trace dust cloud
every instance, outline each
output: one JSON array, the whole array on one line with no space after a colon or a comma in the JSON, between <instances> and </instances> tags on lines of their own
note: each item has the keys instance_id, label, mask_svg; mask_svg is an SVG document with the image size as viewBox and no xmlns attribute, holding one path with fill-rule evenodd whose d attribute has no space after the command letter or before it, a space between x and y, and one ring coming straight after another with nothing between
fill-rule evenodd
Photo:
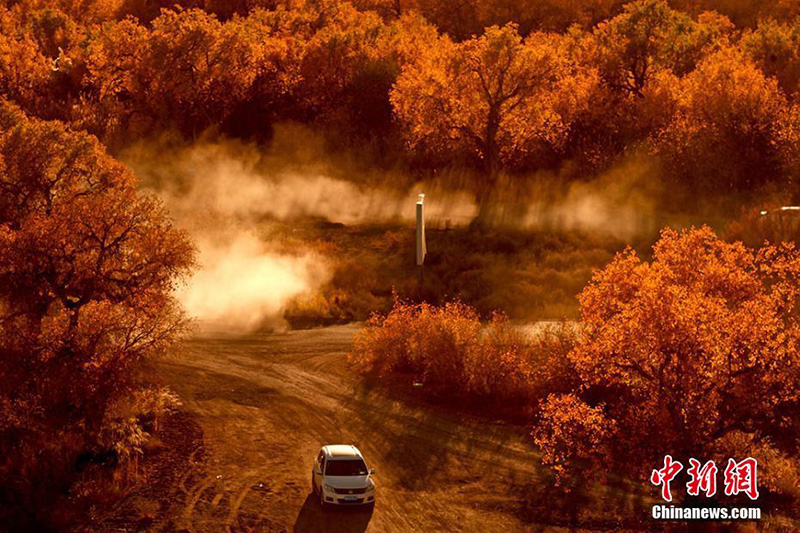
<instances>
[{"instance_id":1,"label":"dust cloud","mask_svg":"<svg viewBox=\"0 0 800 533\"><path fill-rule=\"evenodd\" d=\"M279 327L286 304L299 295L315 291L331 277L328 261L299 241L278 242L260 233L273 221L283 222L309 217L345 224L354 224L369 221L411 221L414 217L414 203L419 188L412 185L405 194L392 189L360 185L341 176L342 170L317 153L298 153L296 146L287 149L285 138L278 138L269 150L262 150L253 145L229 140L196 143L177 148L164 141L140 142L123 151L119 156L142 181L144 187L157 193L178 225L189 231L197 245L199 269L177 295L187 312L199 322L216 330L221 327L242 333L261 326ZM476 211L468 193L442 193L428 216L469 221ZM298 133L291 129L284 132L284 137Z\"/></svg>"},{"instance_id":2,"label":"dust cloud","mask_svg":"<svg viewBox=\"0 0 800 533\"><path fill-rule=\"evenodd\" d=\"M199 254L200 269L196 272L187 285L179 289L178 297L189 314L199 320L203 324L225 329L233 333L246 332L265 325L274 328L282 326L281 316L285 303L296 296L316 288L327 279L327 271L319 259L308 253L299 256L280 254L270 250L254 233L245 231L221 232L215 239L203 234L195 238Z\"/></svg>"},{"instance_id":3,"label":"dust cloud","mask_svg":"<svg viewBox=\"0 0 800 533\"><path fill-rule=\"evenodd\" d=\"M224 218L256 222L267 217L281 221L307 217L321 218L333 223L354 224L369 222L410 221L415 219L414 203L419 192L433 192L437 200L426 210L429 217L469 221L478 212L468 192L453 192L428 184L412 184L404 188L386 185L398 181L397 176L390 172L371 171L367 176L363 170L327 159L326 155L298 156L295 150L286 150L290 155L276 155L286 141L278 139L270 150L263 151L254 145L230 140L195 144L178 150L161 150L147 143L141 143L125 151L122 158L144 182L146 186L155 190L171 204L176 201L195 210L210 209Z\"/></svg>"},{"instance_id":4,"label":"dust cloud","mask_svg":"<svg viewBox=\"0 0 800 533\"><path fill-rule=\"evenodd\" d=\"M412 223L415 216L414 203L419 192L427 193L426 217L430 228L468 225L479 211L468 188L453 187L453 180L432 179L422 184L404 175L331 159L311 133L291 127L278 129L269 149L231 140L200 141L179 147L163 141L142 141L121 152L120 158L131 167L146 187L159 194L177 224L191 232L199 250L199 270L177 294L190 315L202 323L212 323L242 332L264 325L278 326L287 303L301 294L313 292L329 280L332 268L328 261L299 239L286 244L263 234L270 223L315 218L345 225L371 223ZM500 197L493 217L498 225L527 229L594 232L626 239L653 228L655 205L646 183L653 183L656 170L645 157L631 157L599 178L588 181L565 180L561 176L544 174L525 179L509 178L499 187L508 198Z\"/></svg>"},{"instance_id":5,"label":"dust cloud","mask_svg":"<svg viewBox=\"0 0 800 533\"><path fill-rule=\"evenodd\" d=\"M602 174L589 181L570 181L566 190L557 186L565 181L557 176L547 175L534 177L529 194L530 199L524 214L516 223L528 228L563 231L580 231L593 234L608 235L625 240L656 233L659 227L658 200L661 194L661 172L657 161L645 154L636 154L628 157Z\"/></svg>"}]
</instances>

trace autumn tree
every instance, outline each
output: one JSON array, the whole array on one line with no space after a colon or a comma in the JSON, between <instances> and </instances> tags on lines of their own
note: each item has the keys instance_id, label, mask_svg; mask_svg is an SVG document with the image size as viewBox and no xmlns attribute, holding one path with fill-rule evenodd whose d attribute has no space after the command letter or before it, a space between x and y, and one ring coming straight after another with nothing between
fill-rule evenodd
<instances>
[{"instance_id":1,"label":"autumn tree","mask_svg":"<svg viewBox=\"0 0 800 533\"><path fill-rule=\"evenodd\" d=\"M87 48L85 88L88 104L82 121L95 132L102 133L133 120L137 130L176 128L188 136L197 135L209 127L221 125L251 94L254 83L270 65L269 50L273 43L268 34L238 20L223 24L214 17L196 9L184 11L163 11L149 29L130 19L102 26Z\"/></svg>"},{"instance_id":2,"label":"autumn tree","mask_svg":"<svg viewBox=\"0 0 800 533\"><path fill-rule=\"evenodd\" d=\"M583 68L596 70L602 83L592 86L591 105L587 106L573 119L565 154L587 171L596 172L617 161L621 154L638 149L672 120L676 111L678 78L692 71L704 57L729 44L734 27L725 17L712 13L703 13L695 20L672 10L663 2L649 0L628 4L623 13L600 25L591 32L571 30L567 33L568 52Z\"/></svg>"},{"instance_id":3,"label":"autumn tree","mask_svg":"<svg viewBox=\"0 0 800 533\"><path fill-rule=\"evenodd\" d=\"M74 119L77 125L108 141L108 137L120 130L131 128L135 131L140 131L150 123L150 117L142 103L148 88L148 80L144 73L144 63L148 55L147 43L149 33L147 29L131 19L118 22L109 22L97 27L85 53L85 65L86 73L83 80L84 105L79 109ZM143 125L137 128L137 122Z\"/></svg>"},{"instance_id":4,"label":"autumn tree","mask_svg":"<svg viewBox=\"0 0 800 533\"><path fill-rule=\"evenodd\" d=\"M84 38L84 32L83 27L66 14L54 8L49 8L28 13L24 20L27 29L27 33L37 41L39 50L47 57L57 60L59 56L65 52L70 52L81 45Z\"/></svg>"},{"instance_id":5,"label":"autumn tree","mask_svg":"<svg viewBox=\"0 0 800 533\"><path fill-rule=\"evenodd\" d=\"M174 128L191 137L213 126L242 137L267 137L270 125L282 119L321 123L332 119L340 129L353 122L353 131L361 131L366 123L378 121L386 128L392 116L387 94L397 74L397 65L384 22L375 14L357 12L349 3L333 0L308 1L286 6L283 2L273 10L255 9L248 15L222 22L202 10L163 11L148 28L131 19L102 25L87 45L85 88L86 105L79 123L101 134L126 125L140 131Z\"/></svg>"},{"instance_id":6,"label":"autumn tree","mask_svg":"<svg viewBox=\"0 0 800 533\"><path fill-rule=\"evenodd\" d=\"M488 28L483 36L455 44L446 36L404 69L391 94L393 106L411 148L421 148L441 157L459 157L476 162L482 168L483 178L477 196L484 209L501 170L521 160L541 143L557 145L563 137L567 127L555 107L553 91L566 74L566 69L552 35L536 34L523 41L513 25Z\"/></svg>"},{"instance_id":7,"label":"autumn tree","mask_svg":"<svg viewBox=\"0 0 800 533\"><path fill-rule=\"evenodd\" d=\"M412 12L401 16L390 24L382 35L382 41L377 45L385 50L400 70L416 60L428 49L439 44L439 34L437 28L418 13Z\"/></svg>"},{"instance_id":8,"label":"autumn tree","mask_svg":"<svg viewBox=\"0 0 800 533\"><path fill-rule=\"evenodd\" d=\"M0 96L7 99L12 100L30 110L35 110L39 107L42 94L46 91L47 85L50 81L51 65L41 52L35 39L21 28L21 20L19 12L12 12L0 6Z\"/></svg>"},{"instance_id":9,"label":"autumn tree","mask_svg":"<svg viewBox=\"0 0 800 533\"><path fill-rule=\"evenodd\" d=\"M0 353L0 403L3 415L0 425L0 492L23 508L40 507L48 490L69 485L76 456L85 451L100 451L120 444L103 436L107 425L114 422L110 408L138 388L134 373L140 361L168 350L185 324L173 294L176 284L192 265L193 250L185 234L173 228L157 199L139 192L131 172L108 156L95 138L83 133L73 133L59 123L29 119L5 103L0 110Z\"/></svg>"},{"instance_id":10,"label":"autumn tree","mask_svg":"<svg viewBox=\"0 0 800 533\"><path fill-rule=\"evenodd\" d=\"M546 462L563 474L587 460L604 469L616 466L640 475L648 474L666 453L685 461L691 456L703 460L752 455L759 460L759 480L774 488L783 475L796 480L795 470L784 471L786 455L796 444L797 435L791 423L800 398L800 364L795 349L800 337L797 303L800 292L800 252L791 245L768 246L757 251L722 241L708 227L680 232L666 229L654 247L652 262L643 261L630 249L620 254L586 286L580 296L582 335L568 356L582 382L571 395L552 395L544 405L540 423L533 432Z\"/></svg>"},{"instance_id":11,"label":"autumn tree","mask_svg":"<svg viewBox=\"0 0 800 533\"><path fill-rule=\"evenodd\" d=\"M388 94L397 74L395 65L384 51L377 46L384 42L384 35L387 29L381 18L372 12L361 13L347 3L341 4L328 0L315 7L311 14L317 19L317 26L304 44L303 56L300 62L300 81L294 97L308 118L319 120L337 120L337 115L342 115L336 124L344 130L353 121L358 129L380 121L384 127L392 120Z\"/></svg>"},{"instance_id":12,"label":"autumn tree","mask_svg":"<svg viewBox=\"0 0 800 533\"><path fill-rule=\"evenodd\" d=\"M198 134L208 126L220 123L237 103L244 99L258 72L262 49L257 39L237 24L224 24L200 10L189 10L181 12L165 11L152 24L152 31L148 40L149 54L144 65L149 84L147 96L155 114L162 121L173 116L185 133Z\"/></svg>"},{"instance_id":13,"label":"autumn tree","mask_svg":"<svg viewBox=\"0 0 800 533\"><path fill-rule=\"evenodd\" d=\"M360 11L371 11L376 13L383 18L388 21L399 18L414 9L416 5L416 0L355 0L351 3Z\"/></svg>"},{"instance_id":14,"label":"autumn tree","mask_svg":"<svg viewBox=\"0 0 800 533\"><path fill-rule=\"evenodd\" d=\"M605 82L616 91L639 97L644 97L648 84L667 68L679 76L692 70L699 60L714 49L726 43L733 26L726 18L713 14L703 14L696 22L686 14L671 9L665 0L638 0L625 6L623 13L597 26L587 44L588 61L598 68Z\"/></svg>"},{"instance_id":15,"label":"autumn tree","mask_svg":"<svg viewBox=\"0 0 800 533\"><path fill-rule=\"evenodd\" d=\"M491 24L504 24L508 22L515 22L519 24L521 33L525 36L532 31L557 31L562 32L573 26L587 29L617 13L625 0L492 0L484 2L477 2L478 19L484 22L484 26Z\"/></svg>"},{"instance_id":16,"label":"autumn tree","mask_svg":"<svg viewBox=\"0 0 800 533\"><path fill-rule=\"evenodd\" d=\"M391 20L413 12L418 13L457 41L465 40L482 33L486 27L495 25L502 26L512 22L519 26L519 31L524 37L535 31L563 31L573 25L588 28L618 12L625 0L463 0L456 2L445 0L354 0L353 3L358 9L375 11L387 20Z\"/></svg>"},{"instance_id":17,"label":"autumn tree","mask_svg":"<svg viewBox=\"0 0 800 533\"><path fill-rule=\"evenodd\" d=\"M64 14L86 26L115 18L118 14L122 5L127 0L27 0L20 2L5 0L2 4L13 6L20 9L24 15L39 11L54 10Z\"/></svg>"},{"instance_id":18,"label":"autumn tree","mask_svg":"<svg viewBox=\"0 0 800 533\"><path fill-rule=\"evenodd\" d=\"M800 6L792 0L764 0L757 2L752 2L744 0L670 0L670 4L676 9L687 12L693 15L711 11L719 13L729 18L740 28L752 28L765 19L770 18L775 18L779 20L790 20L800 15Z\"/></svg>"},{"instance_id":19,"label":"autumn tree","mask_svg":"<svg viewBox=\"0 0 800 533\"><path fill-rule=\"evenodd\" d=\"M776 21L771 18L760 22L756 29L745 32L741 39L739 46L747 57L753 61L767 75L777 79L782 90L787 94L796 94L800 80L800 26Z\"/></svg>"},{"instance_id":20,"label":"autumn tree","mask_svg":"<svg viewBox=\"0 0 800 533\"><path fill-rule=\"evenodd\" d=\"M767 182L770 178L782 175L783 163L781 138L789 107L775 80L766 77L760 69L735 49L725 49L711 55L702 61L695 70L681 80L678 92L677 111L671 122L654 137L654 147L666 162L670 175L695 191L704 192L753 190Z\"/></svg>"},{"instance_id":21,"label":"autumn tree","mask_svg":"<svg viewBox=\"0 0 800 533\"><path fill-rule=\"evenodd\" d=\"M597 64L606 83L617 91L624 92L640 97L644 95L644 90L656 70L655 63L672 31L677 14L670 9L664 0L640 0L626 5L624 13L606 22L599 24L594 32L594 40L593 61Z\"/></svg>"}]
</instances>

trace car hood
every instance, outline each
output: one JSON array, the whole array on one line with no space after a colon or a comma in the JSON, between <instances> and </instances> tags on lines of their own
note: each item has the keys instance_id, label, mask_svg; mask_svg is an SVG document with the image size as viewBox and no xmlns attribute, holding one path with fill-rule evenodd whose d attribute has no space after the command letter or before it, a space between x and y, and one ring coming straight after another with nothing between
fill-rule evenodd
<instances>
[{"instance_id":1,"label":"car hood","mask_svg":"<svg viewBox=\"0 0 800 533\"><path fill-rule=\"evenodd\" d=\"M363 476L325 476L325 482L333 487L337 488L352 489L363 488L368 485L369 475L365 475Z\"/></svg>"}]
</instances>

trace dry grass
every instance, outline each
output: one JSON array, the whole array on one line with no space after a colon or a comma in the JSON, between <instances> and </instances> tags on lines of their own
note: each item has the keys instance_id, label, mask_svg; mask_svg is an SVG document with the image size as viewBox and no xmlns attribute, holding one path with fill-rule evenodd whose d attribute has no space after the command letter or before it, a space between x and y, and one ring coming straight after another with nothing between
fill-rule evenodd
<instances>
[{"instance_id":1,"label":"dry grass","mask_svg":"<svg viewBox=\"0 0 800 533\"><path fill-rule=\"evenodd\" d=\"M457 299L474 307L481 316L488 317L495 311L501 310L514 320L577 318L577 301L575 297L591 276L593 269L604 267L624 244L615 239L584 235L576 232L566 233L494 229L479 231L462 228L428 231L428 250L423 287L419 288L414 256L413 227L396 224L347 226L319 223L303 225L302 229L287 228L284 236L279 230L271 236L275 239L289 238L297 247L309 247L328 259L332 266L333 276L317 293L294 299L286 309L286 318L295 325L344 322L367 319L373 311L388 312L391 308L393 291L405 298L437 304Z\"/></svg>"}]
</instances>

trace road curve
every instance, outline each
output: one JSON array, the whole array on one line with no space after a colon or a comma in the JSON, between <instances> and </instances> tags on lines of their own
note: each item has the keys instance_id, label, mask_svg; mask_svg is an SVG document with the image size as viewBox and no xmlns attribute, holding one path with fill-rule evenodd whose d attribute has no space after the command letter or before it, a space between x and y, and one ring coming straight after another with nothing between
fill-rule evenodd
<instances>
[{"instance_id":1,"label":"road curve","mask_svg":"<svg viewBox=\"0 0 800 533\"><path fill-rule=\"evenodd\" d=\"M149 530L217 531L525 531L581 528L603 530L623 526L613 516L642 517L641 498L611 485L575 491L567 497L552 487L549 474L540 466L526 427L470 418L394 399L374 388L367 388L361 379L347 368L346 355L351 348L356 326L341 326L283 333L260 333L241 337L207 334L189 341L182 356L162 360L155 366L161 377L181 398L184 410L200 428L202 445L169 487L170 498ZM322 443L358 443L370 466L376 468L377 503L373 511L351 508L322 511L310 494L310 465Z\"/></svg>"}]
</instances>

